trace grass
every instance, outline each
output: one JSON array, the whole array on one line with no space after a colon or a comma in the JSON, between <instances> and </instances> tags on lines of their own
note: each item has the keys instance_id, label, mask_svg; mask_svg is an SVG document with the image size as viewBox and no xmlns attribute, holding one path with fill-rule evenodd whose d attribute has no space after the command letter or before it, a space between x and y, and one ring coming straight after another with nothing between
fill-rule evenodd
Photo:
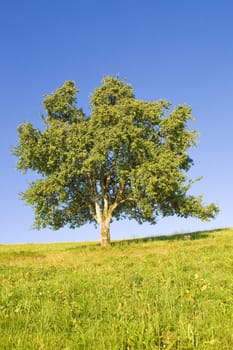
<instances>
[{"instance_id":1,"label":"grass","mask_svg":"<svg viewBox=\"0 0 233 350\"><path fill-rule=\"evenodd\" d=\"M233 311L233 229L199 232L189 234L114 242L110 249L101 249L97 243L69 243L14 245L0 245L0 318L1 350L68 350L83 349L106 350L163 349L190 349L216 350L232 349L233 339L232 327Z\"/></svg>"}]
</instances>

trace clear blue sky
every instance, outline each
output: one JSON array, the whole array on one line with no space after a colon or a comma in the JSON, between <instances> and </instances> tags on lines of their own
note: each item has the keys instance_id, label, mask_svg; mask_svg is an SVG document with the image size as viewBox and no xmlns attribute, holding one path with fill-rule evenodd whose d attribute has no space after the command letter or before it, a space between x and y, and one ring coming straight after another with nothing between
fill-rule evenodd
<instances>
[{"instance_id":1,"label":"clear blue sky","mask_svg":"<svg viewBox=\"0 0 233 350\"><path fill-rule=\"evenodd\" d=\"M44 230L40 231L32 231L33 215L32 209L19 200L19 193L26 188L30 177L15 171L16 159L10 153L11 147L17 144L17 125L25 121L30 121L36 126L40 126L40 114L42 110L43 93L50 93L69 79L75 80L80 90L79 103L88 113L89 97L95 87L99 85L103 76L107 74L114 75L118 74L132 84L137 98L148 100L164 98L175 104L184 103L191 104L196 121L192 126L201 134L197 148L191 152L195 164L190 173L194 177L203 175L204 179L193 187L193 194L203 194L206 203L214 201L221 207L221 213L213 222L205 223L191 219L183 220L175 218L161 219L156 226L147 225L139 226L135 222L121 221L112 225L112 239L165 234L233 226L232 196L233 192L233 156L233 115L233 2L229 0L146 0L142 1L132 0L48 0L11 0L2 2L0 17L0 79L1 123L0 151L2 160L1 177L0 218L1 222L0 243L99 240L99 231L88 225L75 230L63 229L59 231Z\"/></svg>"}]
</instances>

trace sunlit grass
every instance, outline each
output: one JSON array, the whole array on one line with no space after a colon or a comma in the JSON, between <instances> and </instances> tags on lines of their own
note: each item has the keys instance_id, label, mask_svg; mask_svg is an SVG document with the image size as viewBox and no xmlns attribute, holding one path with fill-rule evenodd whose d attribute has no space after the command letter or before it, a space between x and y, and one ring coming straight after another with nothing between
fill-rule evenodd
<instances>
[{"instance_id":1,"label":"sunlit grass","mask_svg":"<svg viewBox=\"0 0 233 350\"><path fill-rule=\"evenodd\" d=\"M233 339L232 327L233 309L233 229L213 231L174 236L115 242L111 248L103 249L96 243L68 243L17 245L0 245L0 251L0 315L1 349L5 350L107 349L214 349L232 349Z\"/></svg>"}]
</instances>

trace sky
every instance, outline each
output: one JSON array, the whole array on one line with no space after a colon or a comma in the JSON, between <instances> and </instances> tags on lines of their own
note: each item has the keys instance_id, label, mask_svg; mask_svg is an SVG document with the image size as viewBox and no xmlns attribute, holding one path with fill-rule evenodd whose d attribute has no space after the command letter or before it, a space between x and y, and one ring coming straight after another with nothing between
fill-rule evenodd
<instances>
[{"instance_id":1,"label":"sky","mask_svg":"<svg viewBox=\"0 0 233 350\"><path fill-rule=\"evenodd\" d=\"M79 88L78 104L88 115L89 111L89 98L94 89L99 86L104 75L116 75L127 80L133 87L136 98L147 100L168 99L174 106L184 103L191 106L195 122L191 127L200 133L197 148L190 150L194 165L189 173L190 177L204 176L202 180L193 186L192 194L203 194L205 203L216 202L220 208L220 213L212 222L204 223L196 219L159 218L158 223L152 226L148 224L139 225L132 221L113 222L111 229L112 239L132 238L198 231L233 226L232 198L233 148L233 113L233 2L229 0L120 0L116 1L96 0L10 0L1 2L0 25L0 98L1 109L0 151L2 162L1 170L0 223L0 244L9 243L24 243L99 240L99 232L92 224L73 230L66 228L56 231L45 229L38 231L32 229L34 217L32 209L19 199L19 193L25 190L32 179L31 175L19 173L16 169L17 158L11 155L12 147L18 145L17 126L26 121L30 122L36 127L40 127L44 93L50 93L63 85L65 80L74 80Z\"/></svg>"}]
</instances>

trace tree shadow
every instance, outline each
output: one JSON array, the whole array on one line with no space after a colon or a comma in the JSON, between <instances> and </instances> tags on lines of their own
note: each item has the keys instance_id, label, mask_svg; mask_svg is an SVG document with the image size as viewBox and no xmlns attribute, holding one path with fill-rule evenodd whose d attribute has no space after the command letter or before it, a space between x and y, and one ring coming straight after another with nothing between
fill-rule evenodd
<instances>
[{"instance_id":1,"label":"tree shadow","mask_svg":"<svg viewBox=\"0 0 233 350\"><path fill-rule=\"evenodd\" d=\"M100 247L100 243L98 242L87 242L82 244L78 243L78 244L73 246L73 247L66 248L65 251L79 251L80 249L83 250L87 250L89 251L96 250Z\"/></svg>"},{"instance_id":2,"label":"tree shadow","mask_svg":"<svg viewBox=\"0 0 233 350\"><path fill-rule=\"evenodd\" d=\"M197 231L188 233L184 233L167 235L157 236L153 236L138 238L129 239L111 242L113 246L123 245L127 245L141 243L148 243L156 241L170 241L168 242L177 241L187 241L205 239L211 237L212 233L214 232L218 232L226 230L225 228L221 228L221 229L208 230L204 231Z\"/></svg>"},{"instance_id":3,"label":"tree shadow","mask_svg":"<svg viewBox=\"0 0 233 350\"><path fill-rule=\"evenodd\" d=\"M186 233L180 233L168 235L157 236L153 236L137 238L119 240L115 240L111 242L111 247L124 246L140 243L148 243L156 241L166 241L170 242L177 241L188 241L204 239L212 237L214 232L220 232L226 230L226 228L221 228L219 229L208 230L202 231L197 231ZM98 250L101 246L99 242L93 241L91 242L84 242L65 249L67 251L78 251L81 249L85 251L85 250L92 251Z\"/></svg>"}]
</instances>

